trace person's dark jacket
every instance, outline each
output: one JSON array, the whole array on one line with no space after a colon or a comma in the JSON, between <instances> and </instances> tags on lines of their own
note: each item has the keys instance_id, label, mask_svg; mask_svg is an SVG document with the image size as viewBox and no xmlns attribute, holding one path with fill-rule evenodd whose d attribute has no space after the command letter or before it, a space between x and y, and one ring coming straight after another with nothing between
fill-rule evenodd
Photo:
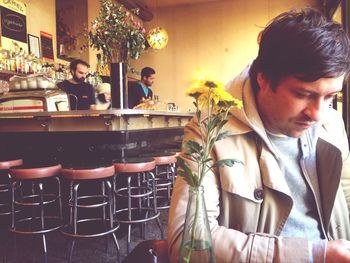
<instances>
[{"instance_id":1,"label":"person's dark jacket","mask_svg":"<svg viewBox=\"0 0 350 263\"><path fill-rule=\"evenodd\" d=\"M132 109L134 107L142 102L142 99L151 99L153 98L153 94L152 90L148 88L148 92L147 97L145 94L142 87L139 82L130 82L128 85L128 108Z\"/></svg>"}]
</instances>

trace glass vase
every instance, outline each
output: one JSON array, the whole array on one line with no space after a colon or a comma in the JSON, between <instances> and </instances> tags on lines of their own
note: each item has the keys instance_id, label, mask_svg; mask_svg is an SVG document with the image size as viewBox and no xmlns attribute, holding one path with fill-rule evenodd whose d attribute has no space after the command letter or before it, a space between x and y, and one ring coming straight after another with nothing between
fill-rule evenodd
<instances>
[{"instance_id":1,"label":"glass vase","mask_svg":"<svg viewBox=\"0 0 350 263\"><path fill-rule=\"evenodd\" d=\"M199 186L200 187L189 187L189 196L185 220L185 224L183 233L183 237L180 249L179 262L190 263L199 262L203 263L208 262L215 262L215 257L212 244L212 241L205 203L203 187Z\"/></svg>"}]
</instances>

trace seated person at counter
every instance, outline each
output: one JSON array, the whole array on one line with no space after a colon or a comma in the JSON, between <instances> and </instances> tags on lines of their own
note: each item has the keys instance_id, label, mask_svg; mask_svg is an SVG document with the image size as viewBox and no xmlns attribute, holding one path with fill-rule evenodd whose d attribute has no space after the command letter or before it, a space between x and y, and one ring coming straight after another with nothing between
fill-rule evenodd
<instances>
[{"instance_id":1,"label":"seated person at counter","mask_svg":"<svg viewBox=\"0 0 350 263\"><path fill-rule=\"evenodd\" d=\"M111 87L110 83L101 83L97 85L96 90L97 94L96 107L97 110L103 110L110 109L111 107Z\"/></svg>"},{"instance_id":2,"label":"seated person at counter","mask_svg":"<svg viewBox=\"0 0 350 263\"><path fill-rule=\"evenodd\" d=\"M89 64L82 60L78 59L70 62L70 70L72 78L68 80L64 80L63 82L57 84L57 86L68 94L69 96L71 110L87 110L96 108L95 94L93 86L85 81L86 74L88 73Z\"/></svg>"},{"instance_id":3,"label":"seated person at counter","mask_svg":"<svg viewBox=\"0 0 350 263\"><path fill-rule=\"evenodd\" d=\"M229 159L238 159L244 163L236 163L231 167L220 167L208 172L203 181L204 192L216 262L350 262L350 234L349 215L350 193L350 163L348 141L341 115L330 106L332 100L342 88L343 82L350 70L350 48L347 34L340 25L329 20L315 9L302 9L283 13L270 22L261 34L258 56L245 70L227 85L227 91L243 102L243 110L234 108L225 127L231 135L224 139L216 142L211 156L214 160ZM179 249L181 242L188 199L188 185L183 177L178 176L174 187L168 221L168 242L171 262L178 262ZM194 119L186 126L184 140L199 140L199 133ZM197 170L196 164L185 155L180 155L189 165L193 172Z\"/></svg>"},{"instance_id":4,"label":"seated person at counter","mask_svg":"<svg viewBox=\"0 0 350 263\"><path fill-rule=\"evenodd\" d=\"M156 73L154 69L149 67L146 67L142 69L141 74L141 80L137 82L133 82L129 84L128 89L128 106L131 110L133 108L147 99L152 99L153 97L153 91L149 88L153 85L155 77L155 73Z\"/></svg>"}]
</instances>

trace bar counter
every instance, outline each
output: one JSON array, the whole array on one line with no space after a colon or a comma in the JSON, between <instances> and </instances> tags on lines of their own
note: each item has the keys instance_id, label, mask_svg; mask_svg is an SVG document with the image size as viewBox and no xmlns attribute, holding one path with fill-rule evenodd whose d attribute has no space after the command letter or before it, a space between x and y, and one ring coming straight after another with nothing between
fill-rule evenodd
<instances>
[{"instance_id":1,"label":"bar counter","mask_svg":"<svg viewBox=\"0 0 350 263\"><path fill-rule=\"evenodd\" d=\"M123 109L113 109L111 110L87 110L71 111L49 112L5 113L7 114L0 114L0 132L58 132L81 131L118 131L145 130L161 128L168 128L183 127L193 115L188 113L147 110Z\"/></svg>"},{"instance_id":2,"label":"bar counter","mask_svg":"<svg viewBox=\"0 0 350 263\"><path fill-rule=\"evenodd\" d=\"M87 160L119 158L128 157L159 150L165 151L176 150L180 148L183 135L183 129L187 122L192 118L192 114L187 113L126 109L102 110L46 112L10 113L0 114L0 158L6 158L10 156L19 156L25 159L35 161L49 159L54 159L62 162Z\"/></svg>"}]
</instances>

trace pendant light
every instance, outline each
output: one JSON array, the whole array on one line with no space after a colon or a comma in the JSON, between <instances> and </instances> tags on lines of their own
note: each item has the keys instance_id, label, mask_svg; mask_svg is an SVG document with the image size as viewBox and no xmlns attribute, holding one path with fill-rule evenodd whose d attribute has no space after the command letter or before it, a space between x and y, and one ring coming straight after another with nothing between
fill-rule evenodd
<instances>
[{"instance_id":1,"label":"pendant light","mask_svg":"<svg viewBox=\"0 0 350 263\"><path fill-rule=\"evenodd\" d=\"M163 30L163 28L159 26L151 30L147 33L147 41L152 48L157 49L161 49L165 47L167 45L168 41L168 34L164 28Z\"/></svg>"},{"instance_id":2,"label":"pendant light","mask_svg":"<svg viewBox=\"0 0 350 263\"><path fill-rule=\"evenodd\" d=\"M158 49L158 50L163 48L167 45L168 41L168 35L167 31L163 28L159 26L157 26L149 31L147 34L146 38L149 45L154 49ZM156 24L158 24L157 4L157 0L155 2L155 7L156 13L155 18L156 16Z\"/></svg>"}]
</instances>

